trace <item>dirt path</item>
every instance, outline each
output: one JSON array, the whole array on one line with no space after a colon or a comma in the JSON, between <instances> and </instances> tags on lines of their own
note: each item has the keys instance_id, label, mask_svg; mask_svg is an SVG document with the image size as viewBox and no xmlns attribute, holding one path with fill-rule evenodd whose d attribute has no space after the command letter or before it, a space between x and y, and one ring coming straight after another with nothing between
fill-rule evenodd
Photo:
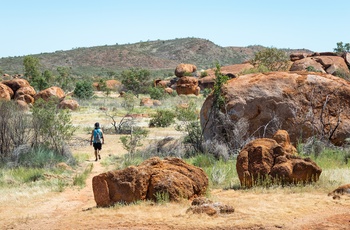
<instances>
[{"instance_id":1,"label":"dirt path","mask_svg":"<svg viewBox=\"0 0 350 230\"><path fill-rule=\"evenodd\" d=\"M69 188L62 192L54 192L18 197L9 195L5 202L0 202L0 229L139 229L306 229L350 229L350 196L344 196L339 200L334 200L323 192L308 192L292 193L281 190L257 193L247 190L223 190L219 189L210 191L210 199L233 206L235 210L234 214L212 216L193 214L186 212L190 205L189 201L159 205L148 202L142 202L132 205L109 208L96 208L92 190L92 177L107 170L99 162L95 162L90 145L78 149L79 152L91 153L91 158L83 164L93 164L92 172L86 181L86 187L81 189ZM112 154L121 154L122 150L119 143L111 136L106 136L106 144L103 150L102 158Z\"/></svg>"}]
</instances>

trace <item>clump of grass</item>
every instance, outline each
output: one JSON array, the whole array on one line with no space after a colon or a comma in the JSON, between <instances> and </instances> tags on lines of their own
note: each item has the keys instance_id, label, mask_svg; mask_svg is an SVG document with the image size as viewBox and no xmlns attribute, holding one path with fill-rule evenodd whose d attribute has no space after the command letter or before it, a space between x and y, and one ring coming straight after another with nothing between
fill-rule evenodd
<instances>
[{"instance_id":1,"label":"clump of grass","mask_svg":"<svg viewBox=\"0 0 350 230\"><path fill-rule=\"evenodd\" d=\"M84 187L86 184L86 180L93 168L93 164L89 164L84 170L81 174L75 176L73 180L73 185L75 186Z\"/></svg>"},{"instance_id":2,"label":"clump of grass","mask_svg":"<svg viewBox=\"0 0 350 230\"><path fill-rule=\"evenodd\" d=\"M159 204L165 204L170 202L170 200L169 193L167 192L156 192L155 195L156 203Z\"/></svg>"}]
</instances>

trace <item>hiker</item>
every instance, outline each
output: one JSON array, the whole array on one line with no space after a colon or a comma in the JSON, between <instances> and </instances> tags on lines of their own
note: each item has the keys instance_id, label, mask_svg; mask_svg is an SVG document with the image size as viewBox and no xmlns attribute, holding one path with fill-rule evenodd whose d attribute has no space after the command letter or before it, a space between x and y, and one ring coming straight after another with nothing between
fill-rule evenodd
<instances>
[{"instance_id":1,"label":"hiker","mask_svg":"<svg viewBox=\"0 0 350 230\"><path fill-rule=\"evenodd\" d=\"M96 157L95 161L98 161L98 159L101 159L100 153L99 152L102 148L102 144L104 144L103 132L102 131L98 122L96 122L94 126L95 126L95 129L92 131L90 145L93 145L94 149L95 159Z\"/></svg>"}]
</instances>

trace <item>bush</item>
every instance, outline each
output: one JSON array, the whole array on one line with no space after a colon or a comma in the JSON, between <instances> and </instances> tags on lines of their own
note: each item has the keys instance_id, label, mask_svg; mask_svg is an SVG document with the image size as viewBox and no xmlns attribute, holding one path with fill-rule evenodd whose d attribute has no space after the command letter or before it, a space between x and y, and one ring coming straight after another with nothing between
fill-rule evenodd
<instances>
[{"instance_id":1,"label":"bush","mask_svg":"<svg viewBox=\"0 0 350 230\"><path fill-rule=\"evenodd\" d=\"M152 115L152 118L149 123L149 127L167 127L174 123L175 123L175 113L169 110L158 110L155 115Z\"/></svg>"},{"instance_id":2,"label":"bush","mask_svg":"<svg viewBox=\"0 0 350 230\"><path fill-rule=\"evenodd\" d=\"M150 87L148 91L149 94L151 99L161 100L162 99L166 97L167 95L163 88L161 87Z\"/></svg>"},{"instance_id":3,"label":"bush","mask_svg":"<svg viewBox=\"0 0 350 230\"><path fill-rule=\"evenodd\" d=\"M39 98L34 104L32 113L33 115L33 133L34 131L33 146L35 147L44 146L47 148L52 149L57 153L64 155L71 155L71 153L67 151L66 144L74 134L75 129L72 124L71 115L69 110L61 110L57 108L57 103L54 99L47 102Z\"/></svg>"},{"instance_id":4,"label":"bush","mask_svg":"<svg viewBox=\"0 0 350 230\"><path fill-rule=\"evenodd\" d=\"M7 158L11 157L13 151L16 147L30 143L32 135L32 130L30 126L31 122L30 116L20 110L18 106L15 102L11 101L0 101L0 137L1 135L0 142L0 157L3 161L6 157Z\"/></svg>"},{"instance_id":5,"label":"bush","mask_svg":"<svg viewBox=\"0 0 350 230\"><path fill-rule=\"evenodd\" d=\"M207 98L212 91L213 90L209 88L205 88L202 93L204 98Z\"/></svg>"},{"instance_id":6,"label":"bush","mask_svg":"<svg viewBox=\"0 0 350 230\"><path fill-rule=\"evenodd\" d=\"M285 51L277 49L278 48L267 48L265 49L260 51L256 53L254 58L252 62L254 66L264 66L271 71L282 71L287 70L287 69L289 65L289 58L286 53Z\"/></svg>"},{"instance_id":7,"label":"bush","mask_svg":"<svg viewBox=\"0 0 350 230\"><path fill-rule=\"evenodd\" d=\"M94 94L92 83L88 81L80 81L82 82L77 82L74 91L74 95L79 98L83 99L87 99L91 98Z\"/></svg>"}]
</instances>

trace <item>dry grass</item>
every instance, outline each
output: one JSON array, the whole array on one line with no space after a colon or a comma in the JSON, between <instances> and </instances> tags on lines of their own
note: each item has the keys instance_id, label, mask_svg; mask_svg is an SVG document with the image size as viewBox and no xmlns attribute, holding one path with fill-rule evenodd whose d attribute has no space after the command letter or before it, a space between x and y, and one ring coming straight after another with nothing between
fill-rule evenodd
<instances>
[{"instance_id":1,"label":"dry grass","mask_svg":"<svg viewBox=\"0 0 350 230\"><path fill-rule=\"evenodd\" d=\"M87 141L73 148L72 153L81 159L78 167L82 170L92 162L94 166L84 188L67 188L62 192L56 192L47 187L40 187L28 185L14 188L0 188L0 229L344 229L349 228L350 204L350 196L344 196L339 200L334 200L326 194L340 185L350 183L350 169L348 165L337 169L324 169L321 175L320 181L312 185L283 187L279 186L271 187L257 187L245 190L239 188L237 178L233 177L227 182L235 185L228 189L217 187L211 187L208 192L208 198L214 201L233 206L236 210L232 215L220 214L213 216L209 216L205 214L193 214L186 211L190 206L190 201L184 200L178 203L156 204L148 201L140 202L130 205L118 205L108 208L96 208L92 190L92 177L114 167L117 160L126 153L119 139L120 135L106 134L106 139L101 154L103 160L95 162L92 148ZM109 126L109 120L103 117L97 107L86 107L72 114L73 122L77 129L76 136L84 140L89 140L93 124L98 120L104 128ZM144 141L145 146L152 140L168 136L179 138L182 134L170 128L151 128L148 139Z\"/></svg>"}]
</instances>

